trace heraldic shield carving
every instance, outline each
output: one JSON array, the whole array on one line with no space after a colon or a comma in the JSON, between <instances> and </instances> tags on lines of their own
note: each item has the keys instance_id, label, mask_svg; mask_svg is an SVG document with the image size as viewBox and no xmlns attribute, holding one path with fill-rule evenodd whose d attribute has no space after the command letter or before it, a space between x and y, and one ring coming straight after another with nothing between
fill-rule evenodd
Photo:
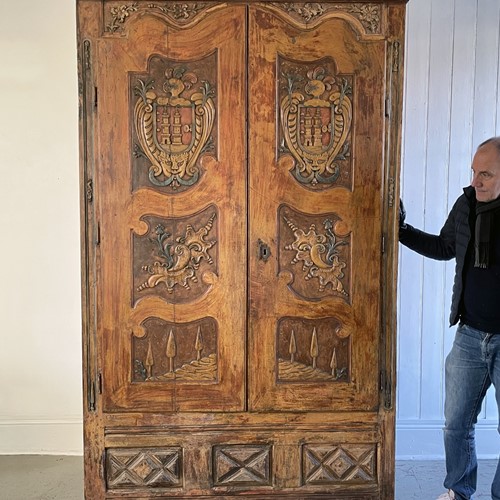
<instances>
[{"instance_id":1,"label":"heraldic shield carving","mask_svg":"<svg viewBox=\"0 0 500 500\"><path fill-rule=\"evenodd\" d=\"M134 148L133 154L136 159L133 177L134 188L149 186L166 187L179 192L187 189L198 181L202 173L199 161L202 154L215 152L214 138L211 136L216 118L215 91L217 62L215 53L200 61L186 62L173 62L154 55L149 60L149 74L133 74L131 80L132 99L135 103L133 111L133 121L135 125Z\"/></svg>"},{"instance_id":2,"label":"heraldic shield carving","mask_svg":"<svg viewBox=\"0 0 500 500\"><path fill-rule=\"evenodd\" d=\"M290 153L294 159L294 165L291 172L295 179L309 189L320 190L336 185L351 188L352 175L350 154L353 112L352 95L353 75L337 75L336 65L329 57L313 63L303 63L290 61L280 57L278 61L280 80L281 153Z\"/></svg>"}]
</instances>

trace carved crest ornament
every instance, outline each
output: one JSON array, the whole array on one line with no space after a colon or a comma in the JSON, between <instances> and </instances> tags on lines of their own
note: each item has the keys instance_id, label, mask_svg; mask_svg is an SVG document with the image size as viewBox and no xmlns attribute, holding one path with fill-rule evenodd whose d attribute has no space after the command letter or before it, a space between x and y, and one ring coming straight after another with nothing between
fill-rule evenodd
<instances>
[{"instance_id":1,"label":"carved crest ornament","mask_svg":"<svg viewBox=\"0 0 500 500\"><path fill-rule=\"evenodd\" d=\"M210 145L210 137L214 124L216 111L214 101L215 91L210 82L205 79L195 91L190 90L199 82L198 75L181 66L176 66L165 69L164 80L157 85L153 79L138 79L133 91L138 98L134 110L134 121L140 150L135 154L144 156L150 161L149 180L153 185L161 187L169 186L174 189L194 185L199 179L200 169L197 163L200 156Z\"/></svg>"},{"instance_id":2,"label":"carved crest ornament","mask_svg":"<svg viewBox=\"0 0 500 500\"><path fill-rule=\"evenodd\" d=\"M291 171L296 180L307 187L323 189L339 182L343 184L341 162L347 160L350 154L350 140L352 117L352 77L336 75L332 69L333 63L318 64L304 68L298 64L282 59L280 63L282 86L280 109L283 144L282 152L290 152L296 162Z\"/></svg>"}]
</instances>

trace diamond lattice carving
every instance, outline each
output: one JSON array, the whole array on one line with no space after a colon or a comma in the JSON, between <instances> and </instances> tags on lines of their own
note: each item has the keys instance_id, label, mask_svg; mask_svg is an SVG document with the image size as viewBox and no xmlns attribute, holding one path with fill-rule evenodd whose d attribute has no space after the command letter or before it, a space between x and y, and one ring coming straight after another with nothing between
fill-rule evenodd
<instances>
[{"instance_id":1,"label":"diamond lattice carving","mask_svg":"<svg viewBox=\"0 0 500 500\"><path fill-rule=\"evenodd\" d=\"M259 486L271 484L270 477L270 468L271 448L267 446L252 445L248 446L242 445L231 445L227 446L218 446L214 448L214 485L234 485Z\"/></svg>"},{"instance_id":2,"label":"diamond lattice carving","mask_svg":"<svg viewBox=\"0 0 500 500\"><path fill-rule=\"evenodd\" d=\"M158 448L153 449L107 449L107 465L106 469L107 485L109 489L136 487L161 488L169 488L182 486L182 457L181 448Z\"/></svg>"},{"instance_id":3,"label":"diamond lattice carving","mask_svg":"<svg viewBox=\"0 0 500 500\"><path fill-rule=\"evenodd\" d=\"M363 445L343 444L341 445L304 445L302 450L303 484L328 484L350 482L358 482L363 483L376 481L376 445Z\"/></svg>"}]
</instances>

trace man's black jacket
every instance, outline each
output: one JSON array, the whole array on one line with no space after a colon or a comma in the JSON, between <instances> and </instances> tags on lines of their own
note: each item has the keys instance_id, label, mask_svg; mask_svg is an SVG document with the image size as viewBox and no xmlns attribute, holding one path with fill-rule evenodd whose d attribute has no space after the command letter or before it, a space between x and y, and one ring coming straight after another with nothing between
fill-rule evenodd
<instances>
[{"instance_id":1,"label":"man's black jacket","mask_svg":"<svg viewBox=\"0 0 500 500\"><path fill-rule=\"evenodd\" d=\"M457 324L459 317L459 310L463 287L463 271L466 254L471 238L471 232L469 222L470 209L475 203L475 189L470 186L464 189L464 194L459 197L452 208L444 225L438 236L426 233L407 224L401 224L399 231L399 240L402 244L424 256L438 260L449 260L455 257L456 261L450 319L450 325Z\"/></svg>"}]
</instances>

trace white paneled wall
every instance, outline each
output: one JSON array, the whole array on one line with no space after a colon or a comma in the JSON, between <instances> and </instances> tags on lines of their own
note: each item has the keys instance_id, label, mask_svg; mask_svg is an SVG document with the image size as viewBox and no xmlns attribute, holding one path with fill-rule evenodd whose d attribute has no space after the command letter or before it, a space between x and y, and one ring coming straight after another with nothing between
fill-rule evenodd
<instances>
[{"instance_id":1,"label":"white paneled wall","mask_svg":"<svg viewBox=\"0 0 500 500\"><path fill-rule=\"evenodd\" d=\"M477 144L494 135L500 135L499 66L500 0L410 0L408 4L403 159L401 190L409 223L431 233L438 233L452 205L470 180L470 163ZM399 295L397 458L429 458L443 456L442 435L444 391L444 361L453 341L456 328L449 328L448 319L455 262L444 263L423 258L401 246L400 258ZM497 408L490 391L478 425L478 454L484 457L499 456L500 442L497 433Z\"/></svg>"}]
</instances>

